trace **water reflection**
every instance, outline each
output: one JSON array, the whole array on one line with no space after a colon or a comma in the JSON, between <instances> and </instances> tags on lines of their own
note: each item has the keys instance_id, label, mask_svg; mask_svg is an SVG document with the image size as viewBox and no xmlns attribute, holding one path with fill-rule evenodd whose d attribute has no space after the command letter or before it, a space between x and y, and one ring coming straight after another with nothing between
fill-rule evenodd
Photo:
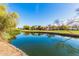
<instances>
[{"instance_id":1,"label":"water reflection","mask_svg":"<svg viewBox=\"0 0 79 59\"><path fill-rule=\"evenodd\" d=\"M24 32L24 35L30 35L30 32L26 32L28 33Z\"/></svg>"},{"instance_id":2,"label":"water reflection","mask_svg":"<svg viewBox=\"0 0 79 59\"><path fill-rule=\"evenodd\" d=\"M60 41L54 45L54 49L63 51L63 52L61 52L61 54L58 55L64 55L64 53L63 52L65 52L66 55L79 55L79 48L75 48L71 45L70 44L66 44L66 43L69 39L66 40L65 41ZM60 52L60 51L59 52ZM58 54L58 53L57 53ZM78 53L78 54L77 54Z\"/></svg>"},{"instance_id":3,"label":"water reflection","mask_svg":"<svg viewBox=\"0 0 79 59\"><path fill-rule=\"evenodd\" d=\"M38 36L45 35L49 37L51 37L56 36L54 34L44 33L29 33L31 32L26 33L24 32L25 35L30 35L30 34L34 36Z\"/></svg>"},{"instance_id":4,"label":"water reflection","mask_svg":"<svg viewBox=\"0 0 79 59\"><path fill-rule=\"evenodd\" d=\"M52 34L47 34L49 33L45 34L49 37L54 37L56 35Z\"/></svg>"},{"instance_id":5,"label":"water reflection","mask_svg":"<svg viewBox=\"0 0 79 59\"><path fill-rule=\"evenodd\" d=\"M11 43L12 44L19 48L29 55L36 56L67 56L72 55L70 56L75 55L79 55L79 40L76 40L74 37L74 41L71 37L66 37L57 35L42 33L29 33L27 34L26 33L18 35L16 39L12 40Z\"/></svg>"}]
</instances>

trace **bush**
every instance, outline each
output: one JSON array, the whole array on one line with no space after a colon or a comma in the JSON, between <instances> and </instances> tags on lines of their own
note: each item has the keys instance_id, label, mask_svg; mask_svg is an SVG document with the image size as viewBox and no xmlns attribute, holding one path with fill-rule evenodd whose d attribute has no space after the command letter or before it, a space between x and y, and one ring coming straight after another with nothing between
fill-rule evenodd
<instances>
[{"instance_id":1,"label":"bush","mask_svg":"<svg viewBox=\"0 0 79 59\"><path fill-rule=\"evenodd\" d=\"M14 36L18 34L20 34L21 30L17 28L13 30L8 33L13 36Z\"/></svg>"},{"instance_id":2,"label":"bush","mask_svg":"<svg viewBox=\"0 0 79 59\"><path fill-rule=\"evenodd\" d=\"M11 31L7 32L5 32L3 33L4 37L4 39L8 41L8 40L12 40L10 39L17 37L15 36L21 33L21 30L17 28Z\"/></svg>"}]
</instances>

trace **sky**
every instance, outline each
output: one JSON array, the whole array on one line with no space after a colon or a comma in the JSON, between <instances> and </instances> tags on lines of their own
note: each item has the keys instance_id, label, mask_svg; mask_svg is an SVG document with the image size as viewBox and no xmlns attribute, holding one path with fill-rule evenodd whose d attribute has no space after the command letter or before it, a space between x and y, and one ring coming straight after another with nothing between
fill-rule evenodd
<instances>
[{"instance_id":1,"label":"sky","mask_svg":"<svg viewBox=\"0 0 79 59\"><path fill-rule=\"evenodd\" d=\"M18 20L18 24L17 27L23 27L25 25L30 25L31 26L36 25L40 25L45 26L51 24L53 24L56 20L65 21L76 16L77 15L78 17L78 11L77 13L76 9L79 8L79 4L72 3L74 4L70 3L71 4L65 3L9 3L7 4L8 6L8 11L11 12L17 12L19 15L20 16Z\"/></svg>"}]
</instances>

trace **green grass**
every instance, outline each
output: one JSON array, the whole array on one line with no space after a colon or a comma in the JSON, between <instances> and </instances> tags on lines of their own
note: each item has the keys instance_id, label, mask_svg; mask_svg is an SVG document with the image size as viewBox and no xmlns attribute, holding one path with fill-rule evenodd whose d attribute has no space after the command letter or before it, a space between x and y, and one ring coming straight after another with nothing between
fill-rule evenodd
<instances>
[{"instance_id":1,"label":"green grass","mask_svg":"<svg viewBox=\"0 0 79 59\"><path fill-rule=\"evenodd\" d=\"M68 34L79 34L79 30L54 30L50 31L42 30L21 30L24 32L45 32L49 33L47 32L51 33L49 32L53 33L57 33Z\"/></svg>"}]
</instances>

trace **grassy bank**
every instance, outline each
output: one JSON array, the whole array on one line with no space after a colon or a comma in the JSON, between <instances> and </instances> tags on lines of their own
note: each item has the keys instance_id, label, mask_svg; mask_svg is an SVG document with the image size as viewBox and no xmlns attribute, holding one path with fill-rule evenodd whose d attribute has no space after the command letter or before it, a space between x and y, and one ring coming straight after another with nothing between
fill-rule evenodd
<instances>
[{"instance_id":1,"label":"grassy bank","mask_svg":"<svg viewBox=\"0 0 79 59\"><path fill-rule=\"evenodd\" d=\"M15 29L12 31L8 32L4 32L3 35L4 39L7 41L12 40L10 39L17 37L15 36L21 33L21 30L19 29Z\"/></svg>"},{"instance_id":2,"label":"grassy bank","mask_svg":"<svg viewBox=\"0 0 79 59\"><path fill-rule=\"evenodd\" d=\"M54 30L50 31L42 30L21 30L24 32L38 32L43 33L41 32L51 33L55 33L68 34L74 34L79 35L79 30Z\"/></svg>"}]
</instances>

